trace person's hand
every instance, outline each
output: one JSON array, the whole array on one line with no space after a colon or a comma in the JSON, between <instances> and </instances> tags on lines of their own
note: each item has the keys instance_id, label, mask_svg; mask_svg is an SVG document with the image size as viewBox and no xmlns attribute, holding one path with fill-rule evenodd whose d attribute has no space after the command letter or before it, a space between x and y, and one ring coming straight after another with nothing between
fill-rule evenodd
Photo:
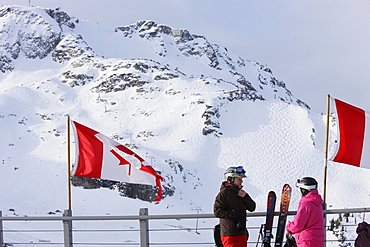
<instances>
[{"instance_id":1,"label":"person's hand","mask_svg":"<svg viewBox=\"0 0 370 247\"><path fill-rule=\"evenodd\" d=\"M238 196L245 198L243 197L245 197L247 193L242 189L241 188L238 192Z\"/></svg>"}]
</instances>

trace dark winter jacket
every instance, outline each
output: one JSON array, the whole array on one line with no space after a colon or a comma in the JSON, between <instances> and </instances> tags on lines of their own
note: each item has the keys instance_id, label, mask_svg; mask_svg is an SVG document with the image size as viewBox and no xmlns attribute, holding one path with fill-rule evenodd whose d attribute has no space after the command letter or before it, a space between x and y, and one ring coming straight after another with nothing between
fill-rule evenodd
<instances>
[{"instance_id":1,"label":"dark winter jacket","mask_svg":"<svg viewBox=\"0 0 370 247\"><path fill-rule=\"evenodd\" d=\"M239 187L224 181L221 186L220 191L216 197L214 205L214 213L215 217L220 218L221 236L229 236L246 235L246 210L250 211L254 211L256 207L255 203L248 194L243 198L238 195Z\"/></svg>"},{"instance_id":2,"label":"dark winter jacket","mask_svg":"<svg viewBox=\"0 0 370 247\"><path fill-rule=\"evenodd\" d=\"M363 223L359 223L357 228L356 231L356 232L358 235L355 241L355 247L369 247L370 245L370 225L366 222L361 222Z\"/></svg>"}]
</instances>

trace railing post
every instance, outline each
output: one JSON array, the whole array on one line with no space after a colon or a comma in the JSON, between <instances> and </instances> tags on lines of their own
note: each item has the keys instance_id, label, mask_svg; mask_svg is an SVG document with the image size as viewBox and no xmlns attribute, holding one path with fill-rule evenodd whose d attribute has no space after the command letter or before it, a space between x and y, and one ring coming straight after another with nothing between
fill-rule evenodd
<instances>
[{"instance_id":1,"label":"railing post","mask_svg":"<svg viewBox=\"0 0 370 247\"><path fill-rule=\"evenodd\" d=\"M0 246L4 246L3 229L3 222L1 218L0 220ZM0 211L0 217L2 217L2 211Z\"/></svg>"},{"instance_id":2,"label":"railing post","mask_svg":"<svg viewBox=\"0 0 370 247\"><path fill-rule=\"evenodd\" d=\"M143 247L149 247L149 228L148 219L140 219L140 246ZM139 215L140 216L144 215L148 215L148 208L140 208Z\"/></svg>"},{"instance_id":3,"label":"railing post","mask_svg":"<svg viewBox=\"0 0 370 247\"><path fill-rule=\"evenodd\" d=\"M73 247L72 230L72 220L63 220L64 238L64 246L67 247ZM63 216L72 216L72 210L68 209L64 211Z\"/></svg>"}]
</instances>

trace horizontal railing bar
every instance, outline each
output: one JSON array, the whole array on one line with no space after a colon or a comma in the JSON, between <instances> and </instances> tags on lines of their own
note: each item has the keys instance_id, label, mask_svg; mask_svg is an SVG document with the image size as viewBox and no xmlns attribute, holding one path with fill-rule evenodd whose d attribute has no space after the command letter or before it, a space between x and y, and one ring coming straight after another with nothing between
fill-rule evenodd
<instances>
[{"instance_id":1,"label":"horizontal railing bar","mask_svg":"<svg viewBox=\"0 0 370 247\"><path fill-rule=\"evenodd\" d=\"M170 228L154 229L150 229L150 231L175 231L179 230L190 231L207 231L212 230L214 229L210 227L206 228L197 228L191 227L193 228L182 228L184 229L178 228Z\"/></svg>"},{"instance_id":2,"label":"horizontal railing bar","mask_svg":"<svg viewBox=\"0 0 370 247\"><path fill-rule=\"evenodd\" d=\"M129 246L140 246L140 243L72 243L75 245L90 245L88 246L96 245L100 245L98 246L105 245L113 245L118 246L116 245Z\"/></svg>"},{"instance_id":3,"label":"horizontal railing bar","mask_svg":"<svg viewBox=\"0 0 370 247\"><path fill-rule=\"evenodd\" d=\"M158 219L156 220L169 219L184 219L207 218L215 218L214 214L178 214L174 215L147 215L125 216L59 216L36 216L8 217L4 216L0 218L0 220L7 221L52 221L63 220L90 221L103 220L101 221L110 220L151 220ZM324 210L324 214L350 213L370 212L370 208L352 208L350 209L338 209ZM252 212L247 214L247 216L252 217L264 217L266 214L266 212ZM290 211L287 215L295 215L297 211ZM275 216L279 216L279 212L275 212Z\"/></svg>"},{"instance_id":4,"label":"horizontal railing bar","mask_svg":"<svg viewBox=\"0 0 370 247\"><path fill-rule=\"evenodd\" d=\"M34 230L24 229L20 229L18 230L3 230L2 232L12 233L25 232L63 232L62 228L61 230L48 230L44 229L46 230L42 229Z\"/></svg>"},{"instance_id":5,"label":"horizontal railing bar","mask_svg":"<svg viewBox=\"0 0 370 247\"><path fill-rule=\"evenodd\" d=\"M167 245L165 246L169 245L173 246L184 245L193 245L191 246L198 245L210 245L214 246L216 244L212 242L206 242L198 243L200 242L195 242L193 243L150 243L150 246L155 245Z\"/></svg>"},{"instance_id":6,"label":"horizontal railing bar","mask_svg":"<svg viewBox=\"0 0 370 247\"><path fill-rule=\"evenodd\" d=\"M72 229L73 232L91 232L95 231L110 232L115 232L119 231L118 232L122 231L127 232L138 232L141 230L139 229Z\"/></svg>"},{"instance_id":7,"label":"horizontal railing bar","mask_svg":"<svg viewBox=\"0 0 370 247\"><path fill-rule=\"evenodd\" d=\"M138 246L141 244L139 243L72 243L75 245L108 245L133 245ZM41 242L27 243L13 243L13 242L10 244L17 245L40 245L44 244L55 245L64 245L64 243L45 243Z\"/></svg>"},{"instance_id":8,"label":"horizontal railing bar","mask_svg":"<svg viewBox=\"0 0 370 247\"><path fill-rule=\"evenodd\" d=\"M45 244L52 245L61 245L65 244L63 242L59 243L43 242L37 242L21 243L12 242L9 244L16 245L41 245ZM5 244L7 244L6 241Z\"/></svg>"},{"instance_id":9,"label":"horizontal railing bar","mask_svg":"<svg viewBox=\"0 0 370 247\"><path fill-rule=\"evenodd\" d=\"M212 242L197 242L179 243L171 243L167 242L165 243L150 243L150 246L155 245L169 245L173 246L182 245L193 245L191 246L198 245L213 245L214 247L214 243ZM74 245L141 245L137 243L136 244L132 243L112 243L74 243Z\"/></svg>"},{"instance_id":10,"label":"horizontal railing bar","mask_svg":"<svg viewBox=\"0 0 370 247\"><path fill-rule=\"evenodd\" d=\"M24 217L22 216L20 217L0 217L0 220L7 221L59 221L66 220L64 221L75 220L94 220L92 221L99 220L103 220L101 221L108 220L131 220L146 219L146 217L140 216L49 216L51 217L45 216L28 216Z\"/></svg>"}]
</instances>

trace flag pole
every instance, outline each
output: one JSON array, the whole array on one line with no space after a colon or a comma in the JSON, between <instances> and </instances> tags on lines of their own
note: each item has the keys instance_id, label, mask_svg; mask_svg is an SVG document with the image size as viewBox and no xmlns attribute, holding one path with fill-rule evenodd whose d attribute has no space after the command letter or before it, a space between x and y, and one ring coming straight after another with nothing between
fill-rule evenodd
<instances>
[{"instance_id":1,"label":"flag pole","mask_svg":"<svg viewBox=\"0 0 370 247\"><path fill-rule=\"evenodd\" d=\"M71 157L70 150L70 117L68 114L67 119L67 157L68 175L68 209L71 210L71 176L70 165L71 167L70 160L70 155Z\"/></svg>"},{"instance_id":2,"label":"flag pole","mask_svg":"<svg viewBox=\"0 0 370 247\"><path fill-rule=\"evenodd\" d=\"M326 132L325 151L325 155L324 174L324 192L323 197L325 208L323 209L326 209L326 192L327 174L327 170L328 152L329 133L329 129L330 111L330 94L328 94L327 96L327 100L326 119Z\"/></svg>"},{"instance_id":3,"label":"flag pole","mask_svg":"<svg viewBox=\"0 0 370 247\"><path fill-rule=\"evenodd\" d=\"M324 172L324 184L323 205L322 203L323 210L327 210L326 197L326 193L327 173L327 165L328 157L329 135L329 131L330 111L330 94L328 94L327 97L326 119L326 129L325 148L325 153ZM326 226L327 216L328 215L324 214L324 227ZM326 240L326 231L324 231L325 237ZM324 246L326 247L326 243L325 241Z\"/></svg>"}]
</instances>

